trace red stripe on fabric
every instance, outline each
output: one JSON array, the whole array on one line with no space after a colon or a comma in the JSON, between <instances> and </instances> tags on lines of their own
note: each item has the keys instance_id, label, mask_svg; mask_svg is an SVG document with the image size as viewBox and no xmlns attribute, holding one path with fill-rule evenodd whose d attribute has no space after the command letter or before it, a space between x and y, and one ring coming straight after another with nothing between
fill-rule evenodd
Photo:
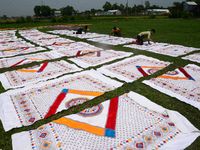
<instances>
[{"instance_id":1,"label":"red stripe on fabric","mask_svg":"<svg viewBox=\"0 0 200 150\"><path fill-rule=\"evenodd\" d=\"M30 48L26 48L20 51L24 51Z\"/></svg>"},{"instance_id":2,"label":"red stripe on fabric","mask_svg":"<svg viewBox=\"0 0 200 150\"><path fill-rule=\"evenodd\" d=\"M48 112L44 118L46 118L50 116L55 114L58 107L62 101L65 97L67 93L65 93L61 92L58 96L57 98L51 107L50 107Z\"/></svg>"},{"instance_id":3,"label":"red stripe on fabric","mask_svg":"<svg viewBox=\"0 0 200 150\"><path fill-rule=\"evenodd\" d=\"M99 50L97 53L98 58L99 56L100 58L100 54L101 54Z\"/></svg>"},{"instance_id":4,"label":"red stripe on fabric","mask_svg":"<svg viewBox=\"0 0 200 150\"><path fill-rule=\"evenodd\" d=\"M188 78L193 78L182 68L177 68Z\"/></svg>"},{"instance_id":5,"label":"red stripe on fabric","mask_svg":"<svg viewBox=\"0 0 200 150\"><path fill-rule=\"evenodd\" d=\"M106 128L109 129L115 130L116 121L118 106L118 97L111 99L110 102L109 111L107 119Z\"/></svg>"},{"instance_id":6,"label":"red stripe on fabric","mask_svg":"<svg viewBox=\"0 0 200 150\"><path fill-rule=\"evenodd\" d=\"M48 62L44 63L43 66L37 71L41 72L45 69L48 64Z\"/></svg>"},{"instance_id":7,"label":"red stripe on fabric","mask_svg":"<svg viewBox=\"0 0 200 150\"><path fill-rule=\"evenodd\" d=\"M144 77L147 76L149 75L145 72L144 71L142 68L138 68L137 66L137 69L142 73Z\"/></svg>"},{"instance_id":8,"label":"red stripe on fabric","mask_svg":"<svg viewBox=\"0 0 200 150\"><path fill-rule=\"evenodd\" d=\"M16 66L26 60L27 59L24 59L19 62L9 67L13 67Z\"/></svg>"},{"instance_id":9,"label":"red stripe on fabric","mask_svg":"<svg viewBox=\"0 0 200 150\"><path fill-rule=\"evenodd\" d=\"M76 56L80 55L81 51L78 51L76 55Z\"/></svg>"}]
</instances>

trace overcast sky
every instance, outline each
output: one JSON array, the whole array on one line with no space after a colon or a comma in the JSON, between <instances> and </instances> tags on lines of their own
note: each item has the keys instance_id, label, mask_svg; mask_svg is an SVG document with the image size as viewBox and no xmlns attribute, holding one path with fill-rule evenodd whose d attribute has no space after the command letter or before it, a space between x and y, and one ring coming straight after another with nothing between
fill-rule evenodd
<instances>
[{"instance_id":1,"label":"overcast sky","mask_svg":"<svg viewBox=\"0 0 200 150\"><path fill-rule=\"evenodd\" d=\"M18 16L33 16L34 14L34 7L37 5L47 5L51 8L59 9L68 5L73 6L74 9L79 11L80 12L87 10L91 10L92 8L97 9L102 9L102 7L105 3L107 1L111 3L112 4L117 3L118 5L123 4L125 7L126 5L127 0L0 0L0 16L6 15L7 17ZM181 2L185 0L147 0L149 1L151 6L153 5L157 5L165 7L172 6L173 4L173 2ZM135 3L136 5L143 4L144 6L145 1L148 1L146 0L128 0L128 5L129 7L133 7Z\"/></svg>"}]
</instances>

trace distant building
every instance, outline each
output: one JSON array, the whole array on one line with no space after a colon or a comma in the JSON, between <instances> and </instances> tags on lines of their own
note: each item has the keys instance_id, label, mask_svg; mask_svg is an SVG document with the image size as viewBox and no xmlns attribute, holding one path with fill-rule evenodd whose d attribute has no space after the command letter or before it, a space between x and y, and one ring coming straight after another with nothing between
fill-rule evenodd
<instances>
[{"instance_id":1,"label":"distant building","mask_svg":"<svg viewBox=\"0 0 200 150\"><path fill-rule=\"evenodd\" d=\"M61 16L61 11L54 11L54 16Z\"/></svg>"},{"instance_id":2,"label":"distant building","mask_svg":"<svg viewBox=\"0 0 200 150\"><path fill-rule=\"evenodd\" d=\"M189 12L194 10L198 8L196 7L198 6L196 2L190 1L186 2L184 2L182 6L183 10L184 11L188 11Z\"/></svg>"},{"instance_id":3,"label":"distant building","mask_svg":"<svg viewBox=\"0 0 200 150\"><path fill-rule=\"evenodd\" d=\"M146 14L156 15L159 14L168 14L171 12L167 9L147 9Z\"/></svg>"},{"instance_id":4,"label":"distant building","mask_svg":"<svg viewBox=\"0 0 200 150\"><path fill-rule=\"evenodd\" d=\"M117 10L109 10L103 14L107 15L121 15L121 11Z\"/></svg>"}]
</instances>

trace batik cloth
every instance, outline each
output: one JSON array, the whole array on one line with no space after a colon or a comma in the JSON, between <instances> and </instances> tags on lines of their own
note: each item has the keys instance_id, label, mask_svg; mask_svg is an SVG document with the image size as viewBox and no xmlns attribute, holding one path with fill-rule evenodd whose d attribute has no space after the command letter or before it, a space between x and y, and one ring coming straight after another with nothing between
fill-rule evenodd
<instances>
[{"instance_id":1,"label":"batik cloth","mask_svg":"<svg viewBox=\"0 0 200 150\"><path fill-rule=\"evenodd\" d=\"M1 50L0 53L0 57L6 57L18 55L23 54L31 53L41 51L46 50L45 48L41 47L21 47L15 46L17 47L10 47L6 49Z\"/></svg>"},{"instance_id":2,"label":"batik cloth","mask_svg":"<svg viewBox=\"0 0 200 150\"><path fill-rule=\"evenodd\" d=\"M99 51L104 49L97 47L96 47L87 43L83 42L73 42L75 43L62 44L58 44L50 46L48 46L48 48L52 49L55 54L63 56L76 56L91 52L94 52Z\"/></svg>"},{"instance_id":3,"label":"batik cloth","mask_svg":"<svg viewBox=\"0 0 200 150\"><path fill-rule=\"evenodd\" d=\"M25 30L23 31L19 31L19 35L20 34L25 38L29 40L42 46L44 46L56 44L63 43L70 43L75 41L68 39L58 37L60 36L54 35L53 35L41 32L37 30Z\"/></svg>"},{"instance_id":4,"label":"batik cloth","mask_svg":"<svg viewBox=\"0 0 200 150\"><path fill-rule=\"evenodd\" d=\"M200 50L199 48L188 47L179 45L169 45L167 46L155 49L151 49L150 51L156 53L167 55L174 57L178 57L179 56L184 55L193 51Z\"/></svg>"},{"instance_id":5,"label":"batik cloth","mask_svg":"<svg viewBox=\"0 0 200 150\"><path fill-rule=\"evenodd\" d=\"M0 42L0 50L3 50L12 49L16 47L34 47L36 46L32 44L27 42L20 38L17 38L14 40L15 39L11 40L7 41L9 40L5 41L5 40Z\"/></svg>"},{"instance_id":6,"label":"batik cloth","mask_svg":"<svg viewBox=\"0 0 200 150\"><path fill-rule=\"evenodd\" d=\"M184 59L196 62L200 63L200 53L194 53L196 54L187 55L189 56L182 57L182 59Z\"/></svg>"},{"instance_id":7,"label":"batik cloth","mask_svg":"<svg viewBox=\"0 0 200 150\"><path fill-rule=\"evenodd\" d=\"M15 34L16 30L3 30L5 31L0 31L0 38L3 39L9 38L16 37Z\"/></svg>"},{"instance_id":8,"label":"batik cloth","mask_svg":"<svg viewBox=\"0 0 200 150\"><path fill-rule=\"evenodd\" d=\"M199 109L200 111L200 67L192 64L190 64L182 68L178 68L173 71L168 71L167 73L152 79L143 81L143 83L147 84L148 85L155 89L156 89L170 96L175 97L180 100L193 106Z\"/></svg>"},{"instance_id":9,"label":"batik cloth","mask_svg":"<svg viewBox=\"0 0 200 150\"><path fill-rule=\"evenodd\" d=\"M107 36L94 38L90 39L86 39L89 41L99 42L100 43L112 45L116 45L130 43L134 40L136 40L131 38L118 37L106 35Z\"/></svg>"},{"instance_id":10,"label":"batik cloth","mask_svg":"<svg viewBox=\"0 0 200 150\"><path fill-rule=\"evenodd\" d=\"M113 150L117 149L122 150L149 150L166 149L164 150L174 149L178 150L183 149L190 145L200 134L199 130L192 125L184 116L177 112L166 109L152 102L148 99L134 92L130 92L130 93L111 99L91 108L88 108L76 114L69 115L53 121L47 124L45 124L36 129L19 133L12 135L12 142L13 150L29 150L33 149L60 150L72 150L76 149L81 150Z\"/></svg>"},{"instance_id":11,"label":"batik cloth","mask_svg":"<svg viewBox=\"0 0 200 150\"><path fill-rule=\"evenodd\" d=\"M130 56L134 53L128 52L119 51L109 50L103 50L105 51L100 51L92 53L87 54L79 57L73 58L68 59L80 66L84 68L91 67L91 66L95 66L108 62L118 59Z\"/></svg>"},{"instance_id":12,"label":"batik cloth","mask_svg":"<svg viewBox=\"0 0 200 150\"><path fill-rule=\"evenodd\" d=\"M52 51L48 52L45 52L33 54L26 55L13 57L11 58L6 58L0 59L0 68L5 68L17 66L27 64L29 63L42 61L47 60L55 59L61 57L60 55L56 54Z\"/></svg>"},{"instance_id":13,"label":"batik cloth","mask_svg":"<svg viewBox=\"0 0 200 150\"><path fill-rule=\"evenodd\" d=\"M55 44L50 46L46 46L50 49L55 50L70 50L76 48L89 46L93 46L89 44L84 42L74 42L73 43L69 43L59 44Z\"/></svg>"},{"instance_id":14,"label":"batik cloth","mask_svg":"<svg viewBox=\"0 0 200 150\"><path fill-rule=\"evenodd\" d=\"M50 33L58 34L70 36L80 38L84 39L82 38L92 38L106 36L105 34L101 34L88 32L85 34L84 32L81 34L76 34L77 31L73 30L56 30L52 31L47 31Z\"/></svg>"},{"instance_id":15,"label":"batik cloth","mask_svg":"<svg viewBox=\"0 0 200 150\"><path fill-rule=\"evenodd\" d=\"M167 43L155 43L151 42L150 41L151 45L148 44L148 42L144 42L144 44L142 45L132 44L128 45L124 45L124 47L135 48L133 49L147 50L156 49L161 48L168 45Z\"/></svg>"},{"instance_id":16,"label":"batik cloth","mask_svg":"<svg viewBox=\"0 0 200 150\"><path fill-rule=\"evenodd\" d=\"M171 64L169 62L165 62L151 57L149 57L142 55L138 55L133 57L127 58L123 60L109 65L105 65L100 68L97 69L97 70L106 75L113 77L115 77L121 80L128 82L132 82L140 78L140 77L144 77L152 74L166 67Z\"/></svg>"},{"instance_id":17,"label":"batik cloth","mask_svg":"<svg viewBox=\"0 0 200 150\"><path fill-rule=\"evenodd\" d=\"M52 78L54 78L63 74L66 73L74 72L82 70L82 69L73 64L69 64L69 63L63 60L59 61L42 63L38 65L26 68L10 71L0 74L0 80L2 84L5 89L14 88L16 88L24 86L38 82L42 80L46 80Z\"/></svg>"},{"instance_id":18,"label":"batik cloth","mask_svg":"<svg viewBox=\"0 0 200 150\"><path fill-rule=\"evenodd\" d=\"M46 118L51 115L53 115L63 110L83 103L103 94L108 91L110 91L122 86L122 83L112 80L93 70L85 71L71 75L66 75L62 77L56 79L43 82L29 86L20 89L10 90L4 93L0 94L0 107L1 105L0 114L0 118L4 127L5 131L9 130L16 127L20 127L30 125L38 120Z\"/></svg>"}]
</instances>

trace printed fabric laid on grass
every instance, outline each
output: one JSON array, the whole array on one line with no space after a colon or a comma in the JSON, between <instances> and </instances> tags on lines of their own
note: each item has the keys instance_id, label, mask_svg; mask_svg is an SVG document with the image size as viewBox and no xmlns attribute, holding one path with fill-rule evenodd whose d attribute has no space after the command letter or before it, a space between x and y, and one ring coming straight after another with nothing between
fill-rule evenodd
<instances>
[{"instance_id":1,"label":"printed fabric laid on grass","mask_svg":"<svg viewBox=\"0 0 200 150\"><path fill-rule=\"evenodd\" d=\"M31 41L40 45L40 46L44 46L51 45L58 43L70 43L75 41L69 39L61 38L60 37L56 35L52 35L38 31L39 30L22 30L24 31L19 31L19 35L20 34L25 38Z\"/></svg>"},{"instance_id":2,"label":"printed fabric laid on grass","mask_svg":"<svg viewBox=\"0 0 200 150\"><path fill-rule=\"evenodd\" d=\"M200 63L200 53L194 53L196 54L187 55L189 56L182 57L182 59L184 59L196 62Z\"/></svg>"},{"instance_id":3,"label":"printed fabric laid on grass","mask_svg":"<svg viewBox=\"0 0 200 150\"><path fill-rule=\"evenodd\" d=\"M93 46L89 44L84 42L75 42L73 43L69 43L59 44L57 43L46 47L50 48L48 49L57 50L69 50L75 48L89 46Z\"/></svg>"},{"instance_id":4,"label":"printed fabric laid on grass","mask_svg":"<svg viewBox=\"0 0 200 150\"><path fill-rule=\"evenodd\" d=\"M104 51L100 51L88 54L78 57L74 58L72 58L68 59L80 66L84 68L91 67L91 66L95 66L108 62L118 59L130 56L134 53L128 52L119 51L109 50L102 50Z\"/></svg>"},{"instance_id":5,"label":"printed fabric laid on grass","mask_svg":"<svg viewBox=\"0 0 200 150\"><path fill-rule=\"evenodd\" d=\"M170 96L175 97L180 100L193 106L199 109L200 111L200 67L192 64L190 64L182 68L178 68L173 71L169 71L165 74L153 79L143 81L143 83L148 85L155 89L159 90L159 91L164 93Z\"/></svg>"},{"instance_id":6,"label":"printed fabric laid on grass","mask_svg":"<svg viewBox=\"0 0 200 150\"><path fill-rule=\"evenodd\" d=\"M4 93L0 94L0 118L4 127L5 131L7 131L13 128L18 127L27 126L32 124L38 120L46 118L59 112L63 110L83 103L103 94L108 91L114 90L124 84L121 83L106 77L94 70L89 71L85 71L71 75L66 75L62 77L44 82L41 82L37 84L20 89L10 90Z\"/></svg>"},{"instance_id":7,"label":"printed fabric laid on grass","mask_svg":"<svg viewBox=\"0 0 200 150\"><path fill-rule=\"evenodd\" d=\"M2 84L5 89L23 87L21 86L25 86L28 84L32 84L40 81L45 80L52 78L56 78L56 77L66 73L74 72L82 70L82 69L73 64L69 64L69 63L63 60L59 61L51 62L46 62L38 65L26 68L10 71L0 74L0 80Z\"/></svg>"},{"instance_id":8,"label":"printed fabric laid on grass","mask_svg":"<svg viewBox=\"0 0 200 150\"><path fill-rule=\"evenodd\" d=\"M17 47L10 47L6 49L1 50L0 53L0 57L8 57L17 55L31 53L41 51L46 50L45 48L41 47L21 47L15 46Z\"/></svg>"},{"instance_id":9,"label":"printed fabric laid on grass","mask_svg":"<svg viewBox=\"0 0 200 150\"><path fill-rule=\"evenodd\" d=\"M27 42L20 38L15 38L17 39L10 40L6 39L6 40L0 42L0 50L1 50L17 47L34 47L36 46L32 44Z\"/></svg>"},{"instance_id":10,"label":"printed fabric laid on grass","mask_svg":"<svg viewBox=\"0 0 200 150\"><path fill-rule=\"evenodd\" d=\"M104 49L102 49L94 46L90 46L90 45L88 46L80 47L68 49L64 49L54 50L53 52L58 55L65 56L69 56L67 57L73 56L77 56L88 53L95 52L102 50Z\"/></svg>"},{"instance_id":11,"label":"printed fabric laid on grass","mask_svg":"<svg viewBox=\"0 0 200 150\"><path fill-rule=\"evenodd\" d=\"M89 41L99 42L100 43L112 45L118 45L123 44L130 43L134 40L136 40L131 38L118 37L106 35L107 36L94 38L90 39L86 39Z\"/></svg>"},{"instance_id":12,"label":"printed fabric laid on grass","mask_svg":"<svg viewBox=\"0 0 200 150\"><path fill-rule=\"evenodd\" d=\"M170 65L170 62L166 62L150 57L149 57L142 55L138 55L133 57L127 58L123 60L109 65L105 65L100 68L97 69L97 70L106 75L113 77L115 77L121 80L128 82L132 82L140 78L140 77L144 77L152 74Z\"/></svg>"},{"instance_id":13,"label":"printed fabric laid on grass","mask_svg":"<svg viewBox=\"0 0 200 150\"><path fill-rule=\"evenodd\" d=\"M29 63L42 61L47 60L55 59L61 57L60 55L56 54L52 51L48 52L45 52L33 54L26 55L13 57L12 58L8 58L0 59L0 68L5 68L17 66L27 64Z\"/></svg>"},{"instance_id":14,"label":"printed fabric laid on grass","mask_svg":"<svg viewBox=\"0 0 200 150\"><path fill-rule=\"evenodd\" d=\"M178 112L166 109L161 106L154 103L145 97L134 92L129 92L129 93L103 102L98 105L91 108L88 108L76 114L68 115L41 126L34 130L26 131L12 135L12 144L13 150L27 150L42 149L51 150L55 149L62 150L75 150L73 149L82 150L116 150L114 149L123 150L155 150L159 149L166 150L182 150L192 144L200 134L199 130L195 127L183 116Z\"/></svg>"},{"instance_id":15,"label":"printed fabric laid on grass","mask_svg":"<svg viewBox=\"0 0 200 150\"><path fill-rule=\"evenodd\" d=\"M52 31L47 31L50 33L58 34L70 36L80 38L84 39L82 38L92 38L106 36L105 34L101 34L88 32L87 31L86 35L84 31L82 34L76 34L77 31L73 30L56 30Z\"/></svg>"},{"instance_id":16,"label":"printed fabric laid on grass","mask_svg":"<svg viewBox=\"0 0 200 150\"><path fill-rule=\"evenodd\" d=\"M167 43L153 43L152 41L150 46L148 43L149 42L144 42L144 44L142 45L131 44L129 45L124 45L124 47L127 47L136 49L145 50L149 50L154 49L161 48L168 45Z\"/></svg>"},{"instance_id":17,"label":"printed fabric laid on grass","mask_svg":"<svg viewBox=\"0 0 200 150\"><path fill-rule=\"evenodd\" d=\"M169 45L167 46L155 49L151 49L150 51L156 53L167 55L174 57L176 57L187 54L193 51L200 50L199 48L187 47L179 45Z\"/></svg>"}]
</instances>

